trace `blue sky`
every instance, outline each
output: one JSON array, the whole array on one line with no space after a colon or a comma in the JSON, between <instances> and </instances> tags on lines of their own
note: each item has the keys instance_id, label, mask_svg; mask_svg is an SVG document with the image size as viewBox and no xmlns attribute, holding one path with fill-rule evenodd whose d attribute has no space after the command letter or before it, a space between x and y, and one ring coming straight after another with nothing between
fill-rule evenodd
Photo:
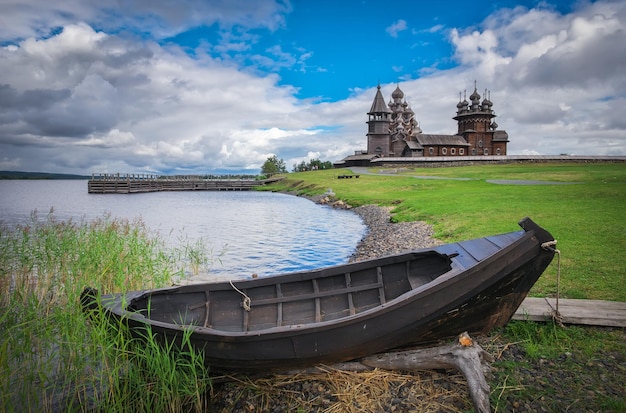
<instances>
[{"instance_id":1,"label":"blue sky","mask_svg":"<svg viewBox=\"0 0 626 413\"><path fill-rule=\"evenodd\" d=\"M257 71L262 74L277 73L280 77L278 84L297 87L296 96L301 99L313 98L322 101L336 101L351 96L354 90L375 87L378 81L391 82L414 79L432 70L442 70L454 67L453 48L448 39L448 31L458 26L466 31L477 28L485 18L504 8L535 7L567 13L572 9L572 2L562 1L547 3L540 1L517 2L480 0L475 2L459 1L399 1L389 8L379 1L358 0L293 1L284 17L284 23L277 27L260 27L243 33L237 28L222 28L218 22L210 26L197 27L162 40L161 44L174 43L183 47L191 54L199 47L215 59L225 58L240 61L242 67ZM240 48L245 43L245 54ZM233 45L230 51L226 44Z\"/></svg>"},{"instance_id":2,"label":"blue sky","mask_svg":"<svg viewBox=\"0 0 626 413\"><path fill-rule=\"evenodd\" d=\"M413 1L243 0L102 2L93 0L0 0L0 170L30 170L72 173L113 172L181 173L258 172L265 159L274 154L284 159L288 167L307 159L338 160L366 146L366 116L379 82L386 100L399 84L425 133L456 133L455 112L460 92L489 89L499 126L510 134L510 154L626 155L624 107L626 103L626 1Z\"/></svg>"}]
</instances>

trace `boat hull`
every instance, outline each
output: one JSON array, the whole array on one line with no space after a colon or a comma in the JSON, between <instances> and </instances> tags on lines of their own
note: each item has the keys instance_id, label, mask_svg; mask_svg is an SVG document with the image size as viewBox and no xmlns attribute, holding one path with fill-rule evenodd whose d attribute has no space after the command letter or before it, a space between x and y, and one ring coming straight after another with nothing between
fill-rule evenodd
<instances>
[{"instance_id":1,"label":"boat hull","mask_svg":"<svg viewBox=\"0 0 626 413\"><path fill-rule=\"evenodd\" d=\"M213 284L210 294L207 289L210 284L101 297L101 307L111 318L127 322L132 331L140 331L148 326L160 340L180 342L183 330L191 328L191 344L204 353L206 363L215 370L267 371L300 368L320 364L332 364L407 346L428 343L455 336L465 331L471 334L485 334L494 328L506 325L533 285L551 262L555 250L541 246L552 239L551 235L527 219L520 223L526 230L507 234L445 245L431 249L317 271L288 274L267 279L238 282L234 285ZM158 306L174 314L181 301L197 301L201 294L218 296L223 293L237 298L237 304L225 309L206 299L206 312L200 311L196 317L190 309L188 326L182 319L179 325L157 317L147 318L131 304L138 303L145 307L147 300L156 300L160 291L167 295L167 305ZM408 277L411 285L401 277L378 290L380 302L359 307L356 303L362 293L372 295L376 289L351 285L358 275L370 267L378 269L378 277L394 273L390 268L409 268L416 259L419 263L420 273L434 274L432 280L420 283L414 269ZM313 286L322 285L325 276L348 273L338 298L316 288L293 301L280 295L265 299L253 296L256 290L263 290L274 283L285 286L313 282ZM276 325L254 325L255 311L280 308ZM329 300L350 301L343 309L345 316L334 316L324 319ZM212 324L221 322L219 317L233 317L238 327L217 328ZM292 308L304 322L289 321L289 311L285 308ZM250 310L243 308L242 297L252 296ZM399 284L406 284L407 292L392 293ZM209 308L217 321L208 322ZM310 315L303 309L310 307Z\"/></svg>"}]
</instances>

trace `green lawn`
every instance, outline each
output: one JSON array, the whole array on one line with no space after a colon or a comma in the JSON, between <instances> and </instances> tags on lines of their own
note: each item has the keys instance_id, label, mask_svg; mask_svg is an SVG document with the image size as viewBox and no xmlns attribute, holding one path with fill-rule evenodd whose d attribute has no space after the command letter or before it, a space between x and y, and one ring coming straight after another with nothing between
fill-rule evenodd
<instances>
[{"instance_id":1,"label":"green lawn","mask_svg":"<svg viewBox=\"0 0 626 413\"><path fill-rule=\"evenodd\" d=\"M272 186L272 190L287 190L302 194L320 194L331 188L339 198L354 206L373 203L394 206L394 219L398 221L422 220L434 225L436 237L445 242L450 242L504 232L517 230L517 222L527 215L550 231L558 241L558 247L562 252L561 297L626 301L626 258L626 164L573 164L542 164L490 165L466 167L403 169L394 174L361 174L360 179L335 179L346 170L330 170L288 174L286 180ZM556 259L530 293L535 296L550 296L556 293ZM491 179L508 180L535 180L571 183L563 185L503 185L486 182ZM424 179L415 176L433 176L447 178L471 178L470 180Z\"/></svg>"}]
</instances>

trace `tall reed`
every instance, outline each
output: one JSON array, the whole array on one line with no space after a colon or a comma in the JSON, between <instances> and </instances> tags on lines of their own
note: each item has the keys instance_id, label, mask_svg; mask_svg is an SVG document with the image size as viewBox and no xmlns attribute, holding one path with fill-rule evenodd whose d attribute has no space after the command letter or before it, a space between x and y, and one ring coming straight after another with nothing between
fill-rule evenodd
<instances>
[{"instance_id":1,"label":"tall reed","mask_svg":"<svg viewBox=\"0 0 626 413\"><path fill-rule=\"evenodd\" d=\"M0 411L179 411L202 411L210 382L202 358L187 345L179 351L157 344L148 330L140 342L130 337L122 326L116 326L96 317L87 321L80 305L80 294L85 286L96 287L101 293L120 292L168 285L174 277L183 277L186 267L204 259L201 251L191 248L167 249L162 239L148 231L143 222L112 219L107 215L93 222L58 221L51 212L44 220L34 214L30 224L11 228L0 225L0 392Z\"/></svg>"}]
</instances>

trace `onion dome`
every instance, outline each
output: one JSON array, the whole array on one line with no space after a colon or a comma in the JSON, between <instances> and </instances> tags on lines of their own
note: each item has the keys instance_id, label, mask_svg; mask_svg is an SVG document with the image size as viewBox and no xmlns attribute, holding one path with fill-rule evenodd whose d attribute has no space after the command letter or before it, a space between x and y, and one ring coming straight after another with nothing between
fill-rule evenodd
<instances>
[{"instance_id":1,"label":"onion dome","mask_svg":"<svg viewBox=\"0 0 626 413\"><path fill-rule=\"evenodd\" d=\"M467 110L469 105L469 104L465 97L466 94L464 93L463 101L461 101L461 93L459 93L459 102L457 105L457 109L458 109L457 113L459 114Z\"/></svg>"},{"instance_id":2,"label":"onion dome","mask_svg":"<svg viewBox=\"0 0 626 413\"><path fill-rule=\"evenodd\" d=\"M493 103L488 99L487 94L487 90L485 90L484 98L482 102L483 109L490 109L493 105Z\"/></svg>"},{"instance_id":3,"label":"onion dome","mask_svg":"<svg viewBox=\"0 0 626 413\"><path fill-rule=\"evenodd\" d=\"M474 91L470 96L470 100L472 101L472 104L478 104L480 100L480 96L477 92L476 87Z\"/></svg>"},{"instance_id":4,"label":"onion dome","mask_svg":"<svg viewBox=\"0 0 626 413\"><path fill-rule=\"evenodd\" d=\"M471 106L471 110L474 111L479 111L482 109L480 103L480 96L477 91L476 85L476 81L475 83L475 87L474 91L470 96Z\"/></svg>"},{"instance_id":5,"label":"onion dome","mask_svg":"<svg viewBox=\"0 0 626 413\"><path fill-rule=\"evenodd\" d=\"M399 88L399 84L392 94L392 98L395 100L396 99L402 99L404 96L404 92Z\"/></svg>"}]
</instances>

